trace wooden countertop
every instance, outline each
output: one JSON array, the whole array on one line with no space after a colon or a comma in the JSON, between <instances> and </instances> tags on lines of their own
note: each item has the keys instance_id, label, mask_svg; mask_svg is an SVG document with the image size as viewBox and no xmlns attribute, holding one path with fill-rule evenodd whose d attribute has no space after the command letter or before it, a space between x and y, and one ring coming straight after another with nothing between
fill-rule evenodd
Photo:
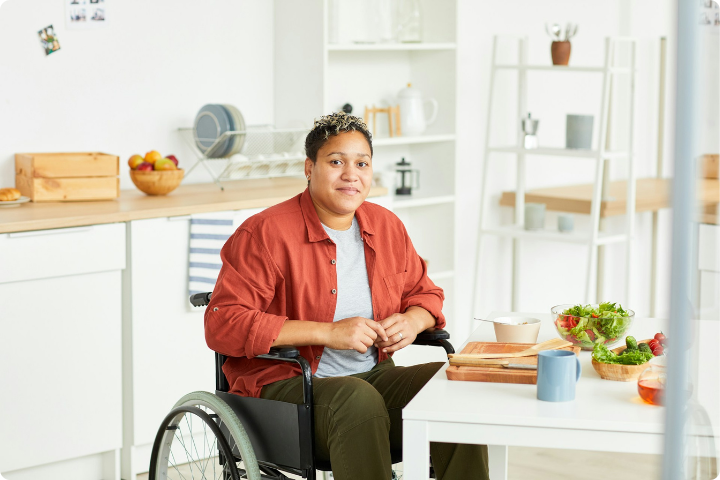
<instances>
[{"instance_id":1,"label":"wooden countertop","mask_svg":"<svg viewBox=\"0 0 720 480\"><path fill-rule=\"evenodd\" d=\"M15 208L0 208L0 233L38 230L123 222L141 219L187 215L208 212L267 207L274 205L300 193L306 188L307 183L304 179L287 177L267 179L252 179L223 182L224 192L216 184L196 184L182 185L167 196L149 196L137 190L122 190L120 198L115 200L85 202L27 203ZM382 187L373 187L369 196L381 196L387 194L387 189Z\"/></svg>"},{"instance_id":2,"label":"wooden countertop","mask_svg":"<svg viewBox=\"0 0 720 480\"><path fill-rule=\"evenodd\" d=\"M528 190L525 195L525 202L545 203L547 210L567 212L582 214L590 214L593 184L588 184ZM670 207L671 179L644 178L637 180L636 199L636 212L642 212L655 211ZM610 182L608 194L613 198L601 203L601 217L606 217L626 214L626 182L622 181ZM699 184L701 188L699 195L699 202L704 206L720 204L720 182L716 179L701 179ZM507 191L502 193L499 205L515 207L515 192Z\"/></svg>"}]
</instances>

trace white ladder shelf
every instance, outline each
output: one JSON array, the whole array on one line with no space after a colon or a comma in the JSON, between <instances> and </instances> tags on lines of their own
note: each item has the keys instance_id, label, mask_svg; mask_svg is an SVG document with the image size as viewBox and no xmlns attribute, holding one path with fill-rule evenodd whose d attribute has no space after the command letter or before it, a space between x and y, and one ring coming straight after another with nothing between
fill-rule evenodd
<instances>
[{"instance_id":1,"label":"white ladder shelf","mask_svg":"<svg viewBox=\"0 0 720 480\"><path fill-rule=\"evenodd\" d=\"M596 303L599 299L594 299L590 291L593 275L601 271L601 267L598 263L598 247L612 243L626 243L626 267L625 302L629 301L631 276L632 239L634 232L634 217L636 198L636 188L632 142L634 109L635 57L635 40L628 38L605 38L605 59L603 67L584 67L533 65L527 64L528 38L514 38L518 43L518 64L497 64L498 36L493 41L493 48L485 142L478 234L473 290L473 314L478 314L479 284L483 236L493 235L511 238L513 242L512 267L512 310L517 312L519 289L519 241L537 239L587 244L588 248L587 272L585 290L585 303ZM519 123L527 114L527 71L542 70L561 73L568 72L595 72L603 74L600 115L598 148L594 150L581 150L557 148L524 149ZM576 232L568 234L545 230L541 231L529 231L524 229L526 158L528 156L568 156L595 160L595 171L590 219L591 227L589 232ZM495 153L516 154L517 167L514 225L490 226L485 225L489 163ZM495 79L498 70L516 70L518 75L517 145L512 146L490 146L490 140ZM604 162L618 158L627 160L627 207L624 233L610 234L600 231L600 208L609 182ZM629 83L629 121L630 133L627 148L620 151L606 150L607 144L611 97L612 75L624 75ZM616 50L619 44L627 44L629 51L628 66L615 66Z\"/></svg>"}]
</instances>

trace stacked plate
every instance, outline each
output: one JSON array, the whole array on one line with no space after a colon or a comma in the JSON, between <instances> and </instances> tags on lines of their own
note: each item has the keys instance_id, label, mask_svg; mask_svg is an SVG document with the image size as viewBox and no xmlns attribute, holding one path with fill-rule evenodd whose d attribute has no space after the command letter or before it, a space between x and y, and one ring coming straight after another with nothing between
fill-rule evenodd
<instances>
[{"instance_id":1,"label":"stacked plate","mask_svg":"<svg viewBox=\"0 0 720 480\"><path fill-rule=\"evenodd\" d=\"M194 134L197 147L209 158L225 158L241 152L245 140L245 133L226 134L226 132L244 132L246 128L243 116L237 108L228 104L207 104L201 108L196 116L194 124Z\"/></svg>"}]
</instances>

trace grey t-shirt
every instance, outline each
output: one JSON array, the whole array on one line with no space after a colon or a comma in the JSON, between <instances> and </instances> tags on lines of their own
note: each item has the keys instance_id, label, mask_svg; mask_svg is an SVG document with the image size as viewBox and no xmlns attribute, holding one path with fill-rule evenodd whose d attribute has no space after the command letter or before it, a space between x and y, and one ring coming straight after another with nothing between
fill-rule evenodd
<instances>
[{"instance_id":1,"label":"grey t-shirt","mask_svg":"<svg viewBox=\"0 0 720 480\"><path fill-rule=\"evenodd\" d=\"M333 321L337 321L351 317L361 317L373 319L373 312L371 294L367 273L363 242L357 221L354 217L350 230L342 231L333 230L324 225L324 229L336 245L337 301ZM377 363L378 356L376 347L372 346L363 354L353 350L337 350L325 347L315 375L317 377L329 377L342 376L365 372L371 370Z\"/></svg>"}]
</instances>

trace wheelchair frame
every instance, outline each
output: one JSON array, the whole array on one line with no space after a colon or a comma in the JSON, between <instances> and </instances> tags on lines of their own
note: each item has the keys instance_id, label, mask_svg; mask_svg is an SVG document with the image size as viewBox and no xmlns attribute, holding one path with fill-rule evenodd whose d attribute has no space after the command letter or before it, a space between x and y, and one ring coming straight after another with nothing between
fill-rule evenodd
<instances>
[{"instance_id":1,"label":"wheelchair frame","mask_svg":"<svg viewBox=\"0 0 720 480\"><path fill-rule=\"evenodd\" d=\"M311 366L295 347L272 347L268 353L255 357L268 360L291 362L299 364L302 372L303 382L303 404L298 404L251 397L243 397L229 392L229 385L222 369L227 357L219 353L215 352L216 388L215 394L233 410L241 422L250 439L261 470L266 475L272 475L279 480L287 478L282 471L315 480L316 470L331 471L330 463L317 460L314 454L314 415ZM456 353L449 341L450 335L446 330L433 328L419 333L412 345L441 346L447 354ZM208 305L212 292L193 294L190 298L192 305L199 307ZM402 451L391 452L392 464L402 461Z\"/></svg>"}]
</instances>

